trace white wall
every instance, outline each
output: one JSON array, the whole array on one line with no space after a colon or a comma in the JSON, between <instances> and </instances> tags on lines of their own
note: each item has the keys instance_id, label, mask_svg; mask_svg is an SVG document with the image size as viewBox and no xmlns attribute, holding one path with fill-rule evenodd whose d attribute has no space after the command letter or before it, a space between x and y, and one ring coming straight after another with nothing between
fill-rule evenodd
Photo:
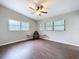
<instances>
[{"instance_id":1,"label":"white wall","mask_svg":"<svg viewBox=\"0 0 79 59\"><path fill-rule=\"evenodd\" d=\"M0 5L0 44L4 44L16 41L25 39L26 35L28 34L32 34L33 30L34 32L36 28L35 26L35 24L36 26L35 21L31 20L31 19L24 16L15 12L4 7ZM27 21L30 22L31 26L30 28L32 28L28 31L24 32L17 31L19 32L10 32L8 29L8 20L11 19L22 21L27 22Z\"/></svg>"},{"instance_id":2,"label":"white wall","mask_svg":"<svg viewBox=\"0 0 79 59\"><path fill-rule=\"evenodd\" d=\"M74 11L76 12L73 12L61 15L53 17L45 18L47 19L41 20L39 21L38 24L46 22L50 20L54 20L53 21L64 19L65 21L65 27L66 31L55 31L57 32L51 31L40 31L39 29L39 32L44 34L48 35L49 39L50 40L63 43L70 44L74 45L79 46L79 11Z\"/></svg>"}]
</instances>

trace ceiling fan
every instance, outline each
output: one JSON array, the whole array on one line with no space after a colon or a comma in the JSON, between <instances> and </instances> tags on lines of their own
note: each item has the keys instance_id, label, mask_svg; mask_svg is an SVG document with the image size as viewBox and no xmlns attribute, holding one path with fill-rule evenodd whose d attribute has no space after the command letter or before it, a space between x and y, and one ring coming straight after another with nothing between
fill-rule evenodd
<instances>
[{"instance_id":1,"label":"ceiling fan","mask_svg":"<svg viewBox=\"0 0 79 59\"><path fill-rule=\"evenodd\" d=\"M39 6L36 2L35 5L34 3L35 7L30 7L32 6L28 7L35 12L32 13L37 13L40 17L42 13L45 14L49 13L48 12L43 10L44 8L44 7L41 3Z\"/></svg>"}]
</instances>

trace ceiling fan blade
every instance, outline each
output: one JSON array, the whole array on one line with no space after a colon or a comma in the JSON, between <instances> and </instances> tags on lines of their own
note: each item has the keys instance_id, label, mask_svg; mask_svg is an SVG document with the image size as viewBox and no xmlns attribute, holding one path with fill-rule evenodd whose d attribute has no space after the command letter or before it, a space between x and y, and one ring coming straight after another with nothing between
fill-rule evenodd
<instances>
[{"instance_id":1,"label":"ceiling fan blade","mask_svg":"<svg viewBox=\"0 0 79 59\"><path fill-rule=\"evenodd\" d=\"M46 13L47 14L49 12L39 11L42 13Z\"/></svg>"},{"instance_id":2,"label":"ceiling fan blade","mask_svg":"<svg viewBox=\"0 0 79 59\"><path fill-rule=\"evenodd\" d=\"M39 9L39 6L37 6L36 11L40 10Z\"/></svg>"},{"instance_id":3,"label":"ceiling fan blade","mask_svg":"<svg viewBox=\"0 0 79 59\"><path fill-rule=\"evenodd\" d=\"M35 11L35 9L31 7L28 8L33 9L31 10Z\"/></svg>"},{"instance_id":4,"label":"ceiling fan blade","mask_svg":"<svg viewBox=\"0 0 79 59\"><path fill-rule=\"evenodd\" d=\"M36 8L37 12L38 10L42 10L44 8L43 5L37 6L37 10Z\"/></svg>"}]
</instances>

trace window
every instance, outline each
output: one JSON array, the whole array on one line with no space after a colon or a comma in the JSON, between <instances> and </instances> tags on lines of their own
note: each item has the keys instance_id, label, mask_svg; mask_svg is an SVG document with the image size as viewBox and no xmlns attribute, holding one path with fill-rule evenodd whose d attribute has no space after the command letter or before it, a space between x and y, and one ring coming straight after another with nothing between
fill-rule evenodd
<instances>
[{"instance_id":1,"label":"window","mask_svg":"<svg viewBox=\"0 0 79 59\"><path fill-rule=\"evenodd\" d=\"M30 25L29 25L28 21L27 23L23 22L21 24L21 30L24 31L29 30Z\"/></svg>"},{"instance_id":2,"label":"window","mask_svg":"<svg viewBox=\"0 0 79 59\"><path fill-rule=\"evenodd\" d=\"M40 30L53 30L53 23L54 22L50 21L46 23L41 23L39 27L40 27Z\"/></svg>"},{"instance_id":3,"label":"window","mask_svg":"<svg viewBox=\"0 0 79 59\"><path fill-rule=\"evenodd\" d=\"M22 22L14 20L9 20L9 30L12 31L26 31L30 29L30 24L27 22Z\"/></svg>"},{"instance_id":4,"label":"window","mask_svg":"<svg viewBox=\"0 0 79 59\"><path fill-rule=\"evenodd\" d=\"M53 23L54 22L50 21L46 23L45 28L47 30L53 30Z\"/></svg>"},{"instance_id":5,"label":"window","mask_svg":"<svg viewBox=\"0 0 79 59\"><path fill-rule=\"evenodd\" d=\"M15 20L9 20L9 30L12 31L20 31L20 22Z\"/></svg>"},{"instance_id":6,"label":"window","mask_svg":"<svg viewBox=\"0 0 79 59\"><path fill-rule=\"evenodd\" d=\"M58 20L60 21L55 21L54 24L54 30L64 30L65 29L64 26L64 20Z\"/></svg>"},{"instance_id":7,"label":"window","mask_svg":"<svg viewBox=\"0 0 79 59\"><path fill-rule=\"evenodd\" d=\"M39 26L40 30L45 30L45 23L41 23Z\"/></svg>"}]
</instances>

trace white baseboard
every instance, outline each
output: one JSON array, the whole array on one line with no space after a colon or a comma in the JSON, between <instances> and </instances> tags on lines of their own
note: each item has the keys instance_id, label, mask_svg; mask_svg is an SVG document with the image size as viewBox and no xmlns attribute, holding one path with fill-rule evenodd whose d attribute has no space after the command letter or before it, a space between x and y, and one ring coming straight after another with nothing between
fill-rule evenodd
<instances>
[{"instance_id":1,"label":"white baseboard","mask_svg":"<svg viewBox=\"0 0 79 59\"><path fill-rule=\"evenodd\" d=\"M51 41L60 43L68 45L70 45L74 46L79 47L79 44L72 43L66 42L59 41L55 40L51 40Z\"/></svg>"},{"instance_id":2,"label":"white baseboard","mask_svg":"<svg viewBox=\"0 0 79 59\"><path fill-rule=\"evenodd\" d=\"M14 41L6 43L0 44L0 46L6 45L18 42L26 40L27 39L22 39L20 40Z\"/></svg>"},{"instance_id":3,"label":"white baseboard","mask_svg":"<svg viewBox=\"0 0 79 59\"><path fill-rule=\"evenodd\" d=\"M75 46L79 47L79 45L77 44L76 44L65 42L58 41L54 40L49 40L52 41L64 44ZM0 44L0 46L1 46L14 43L26 40L28 39L22 39L20 40L14 41L2 44Z\"/></svg>"}]
</instances>

